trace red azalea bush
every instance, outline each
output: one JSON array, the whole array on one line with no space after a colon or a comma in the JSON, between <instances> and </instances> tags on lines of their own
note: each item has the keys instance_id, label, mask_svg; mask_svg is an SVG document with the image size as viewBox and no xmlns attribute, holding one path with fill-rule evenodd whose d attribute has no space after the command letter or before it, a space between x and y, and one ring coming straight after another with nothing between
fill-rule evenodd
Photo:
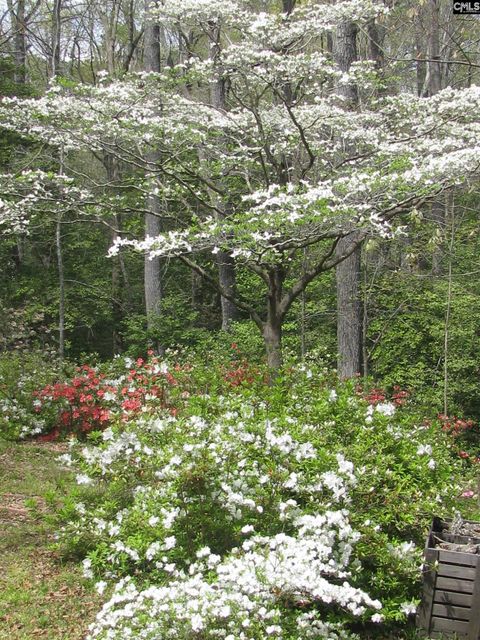
<instances>
[{"instance_id":1,"label":"red azalea bush","mask_svg":"<svg viewBox=\"0 0 480 640\"><path fill-rule=\"evenodd\" d=\"M369 404L374 405L386 402L392 402L397 407L404 406L410 396L409 391L403 389L399 386L395 385L392 392L390 393L385 389L377 387L365 390L361 384L358 384L356 388L357 394L363 397Z\"/></svg>"},{"instance_id":2,"label":"red azalea bush","mask_svg":"<svg viewBox=\"0 0 480 640\"><path fill-rule=\"evenodd\" d=\"M238 387L244 384L252 384L259 378L259 368L251 365L245 358L236 362L232 362L229 366L222 369L223 379L232 387Z\"/></svg>"},{"instance_id":3,"label":"red azalea bush","mask_svg":"<svg viewBox=\"0 0 480 640\"><path fill-rule=\"evenodd\" d=\"M465 419L458 418L455 416L450 417L442 414L439 414L438 418L442 424L442 429L454 437L460 436L473 429L475 425L474 421L469 419L465 420Z\"/></svg>"},{"instance_id":4,"label":"red azalea bush","mask_svg":"<svg viewBox=\"0 0 480 640\"><path fill-rule=\"evenodd\" d=\"M439 414L438 418L440 422L442 430L452 437L454 445L457 450L459 457L474 464L478 464L480 460L479 454L478 437L478 425L474 420Z\"/></svg>"},{"instance_id":5,"label":"red azalea bush","mask_svg":"<svg viewBox=\"0 0 480 640\"><path fill-rule=\"evenodd\" d=\"M113 370L101 371L101 368L84 365L78 367L75 377L67 381L48 385L34 393L34 411L41 415L46 412L52 415L49 432L38 437L42 440L53 440L66 433L87 434L92 431L105 429L115 417L126 421L144 411L164 409L174 413L175 409L166 389L177 385L177 380L156 357L149 359L138 358L134 361L130 359L121 360L119 376L118 363L114 361Z\"/></svg>"},{"instance_id":6,"label":"red azalea bush","mask_svg":"<svg viewBox=\"0 0 480 640\"><path fill-rule=\"evenodd\" d=\"M150 351L146 358L116 358L112 362L97 366L84 365L77 367L75 376L68 380L48 385L34 392L33 404L35 413L44 420L46 426L42 435L37 438L41 440L54 440L62 435L72 433L82 437L93 431L106 429L114 420L128 421L145 412L167 411L175 416L190 396L208 394L226 395L236 389L259 382L262 386L267 380L258 367L250 363L232 345L233 352L230 362L214 368L198 357L188 364L169 364Z\"/></svg>"}]
</instances>

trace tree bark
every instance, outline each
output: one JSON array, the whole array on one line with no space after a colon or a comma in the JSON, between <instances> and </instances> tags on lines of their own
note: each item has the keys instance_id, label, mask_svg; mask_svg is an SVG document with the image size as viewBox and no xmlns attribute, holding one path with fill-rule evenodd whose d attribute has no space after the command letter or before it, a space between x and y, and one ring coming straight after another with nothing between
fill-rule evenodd
<instances>
[{"instance_id":1,"label":"tree bark","mask_svg":"<svg viewBox=\"0 0 480 640\"><path fill-rule=\"evenodd\" d=\"M336 266L337 314L337 349L338 353L337 370L340 378L351 378L362 371L362 326L363 322L360 298L361 268L361 244L347 258ZM346 21L339 25L334 46L334 59L341 70L347 72L350 68L351 64L357 60L357 46L356 41L358 29L354 23ZM338 93L344 96L349 106L353 109L358 103L358 89L355 83L350 83L337 88ZM358 234L354 232L339 241L336 250L336 255L341 256L348 252L350 245L358 241Z\"/></svg>"},{"instance_id":2,"label":"tree bark","mask_svg":"<svg viewBox=\"0 0 480 640\"><path fill-rule=\"evenodd\" d=\"M362 327L363 321L360 294L361 264L361 245L351 255L336 267L337 303L337 340L338 360L337 367L339 378L351 378L362 371ZM348 236L339 241L337 250L339 254L345 253L353 240Z\"/></svg>"},{"instance_id":3,"label":"tree bark","mask_svg":"<svg viewBox=\"0 0 480 640\"><path fill-rule=\"evenodd\" d=\"M442 70L440 60L440 11L439 0L429 0L428 13L429 20L428 43L428 56L429 60L427 68L427 74L425 94L428 96L435 96L442 88ZM445 211L445 198L440 196L433 200L431 206L431 216L432 220L439 231L439 237L442 238L444 234L446 220ZM441 241L434 249L432 255L432 264L431 268L432 274L436 276L441 274L444 254L444 248Z\"/></svg>"},{"instance_id":4,"label":"tree bark","mask_svg":"<svg viewBox=\"0 0 480 640\"><path fill-rule=\"evenodd\" d=\"M210 88L210 100L212 106L220 111L226 111L226 104L225 81L218 66L218 57L220 53L220 30L217 25L211 25L210 31L211 47L211 58L217 67L216 76L212 82ZM233 295L235 293L236 283L235 262L230 253L221 251L217 255L217 263L219 275L219 282L222 289ZM232 323L238 318L238 310L234 304L227 298L221 295L222 331L229 331ZM228 205L221 199L212 195L215 200L216 209L221 213L216 214L220 217L227 215L227 211Z\"/></svg>"},{"instance_id":5,"label":"tree bark","mask_svg":"<svg viewBox=\"0 0 480 640\"><path fill-rule=\"evenodd\" d=\"M417 62L416 60L416 73L417 95L422 96L424 91L426 76L426 65L425 61L426 56L425 45L425 37L422 20L422 8L418 7L415 17L415 45Z\"/></svg>"},{"instance_id":6,"label":"tree bark","mask_svg":"<svg viewBox=\"0 0 480 640\"><path fill-rule=\"evenodd\" d=\"M267 312L267 318L262 331L266 349L267 363L270 373L271 382L275 380L283 363L282 348L282 328L285 312L282 308L283 288L286 273L282 266L272 267L268 275L268 289Z\"/></svg>"},{"instance_id":7,"label":"tree bark","mask_svg":"<svg viewBox=\"0 0 480 640\"><path fill-rule=\"evenodd\" d=\"M111 258L111 301L112 299L111 308L113 322L112 335L112 351L114 355L118 354L122 352L122 340L118 329L125 313L122 302L123 294L123 290L128 287L125 281L122 288L122 257L121 253ZM103 161L106 170L109 186L114 188L119 181L119 175L118 158L111 155L105 154ZM112 245L115 240L121 225L120 216L114 213L114 229L112 229L110 238Z\"/></svg>"},{"instance_id":8,"label":"tree bark","mask_svg":"<svg viewBox=\"0 0 480 640\"><path fill-rule=\"evenodd\" d=\"M161 263L160 258L156 257L152 259L146 256L144 265L145 271L144 275L145 297L146 311L148 318L149 329L155 325L155 318L159 316L161 311L162 292L161 279ZM161 221L157 214L160 212L161 207L160 202L158 197L152 193L147 197L147 208L153 213L147 213L145 217L145 237L152 237L158 236L161 232Z\"/></svg>"},{"instance_id":9,"label":"tree bark","mask_svg":"<svg viewBox=\"0 0 480 640\"><path fill-rule=\"evenodd\" d=\"M282 349L282 321L278 318L271 318L264 324L263 335L266 351L267 361L267 365L270 372L270 377L271 381L275 380L283 364Z\"/></svg>"},{"instance_id":10,"label":"tree bark","mask_svg":"<svg viewBox=\"0 0 480 640\"><path fill-rule=\"evenodd\" d=\"M148 330L154 331L157 326L161 311L162 294L161 271L161 262L159 257L150 258L146 254L144 262L144 282L145 304ZM160 27L151 21L148 14L151 0L145 0L146 19L144 37L144 71L157 73L161 71L160 51ZM147 208L150 213L145 214L145 237L157 237L161 232L161 221L159 215L161 211L161 203L159 197L152 190L147 199ZM153 151L147 156L147 161L154 166L158 163L160 157L158 152ZM153 345L157 351L161 351L161 345Z\"/></svg>"},{"instance_id":11,"label":"tree bark","mask_svg":"<svg viewBox=\"0 0 480 640\"><path fill-rule=\"evenodd\" d=\"M430 0L428 44L428 80L427 95L432 96L438 93L442 88L442 71L440 59L440 11L439 0Z\"/></svg>"},{"instance_id":12,"label":"tree bark","mask_svg":"<svg viewBox=\"0 0 480 640\"><path fill-rule=\"evenodd\" d=\"M357 37L358 29L357 25L349 21L344 21L338 25L334 45L334 58L335 62L342 72L348 72L352 64L358 60L357 45ZM356 83L350 82L337 87L337 93L345 98L351 107L355 107L358 103L358 89Z\"/></svg>"},{"instance_id":13,"label":"tree bark","mask_svg":"<svg viewBox=\"0 0 480 640\"><path fill-rule=\"evenodd\" d=\"M116 65L115 46L116 48L118 22L120 10L120 3L118 0L114 0L112 6L110 14L105 13L103 17L104 27L104 38L105 56L107 64L107 69L110 74L114 74Z\"/></svg>"},{"instance_id":14,"label":"tree bark","mask_svg":"<svg viewBox=\"0 0 480 640\"><path fill-rule=\"evenodd\" d=\"M57 216L56 227L56 247L59 289L59 331L58 354L60 362L64 361L65 351L65 280L63 260L63 251L61 233L62 214L60 212Z\"/></svg>"},{"instance_id":15,"label":"tree bark","mask_svg":"<svg viewBox=\"0 0 480 640\"><path fill-rule=\"evenodd\" d=\"M385 28L378 24L373 18L367 25L367 30L369 46L369 57L375 62L375 66L378 71L383 71L385 64L385 59L383 47L385 34Z\"/></svg>"},{"instance_id":16,"label":"tree bark","mask_svg":"<svg viewBox=\"0 0 480 640\"><path fill-rule=\"evenodd\" d=\"M221 251L217 255L217 262L219 274L219 281L221 289L234 293L236 285L235 262L230 253ZM222 331L229 331L231 327L231 323L238 318L238 311L234 303L221 295L222 327Z\"/></svg>"},{"instance_id":17,"label":"tree bark","mask_svg":"<svg viewBox=\"0 0 480 640\"><path fill-rule=\"evenodd\" d=\"M288 16L294 9L296 4L296 0L282 0L282 6L283 12L287 14Z\"/></svg>"},{"instance_id":18,"label":"tree bark","mask_svg":"<svg viewBox=\"0 0 480 640\"><path fill-rule=\"evenodd\" d=\"M26 84L26 54L27 50L26 37L26 21L25 0L18 0L15 7L12 0L8 0L7 3L10 16L11 27L14 32L13 41L13 48L14 46L13 57L15 62L14 77L15 84L23 86Z\"/></svg>"},{"instance_id":19,"label":"tree bark","mask_svg":"<svg viewBox=\"0 0 480 640\"><path fill-rule=\"evenodd\" d=\"M62 0L54 0L52 16L51 52L49 77L51 78L55 76L60 72L61 54L61 18Z\"/></svg>"}]
</instances>

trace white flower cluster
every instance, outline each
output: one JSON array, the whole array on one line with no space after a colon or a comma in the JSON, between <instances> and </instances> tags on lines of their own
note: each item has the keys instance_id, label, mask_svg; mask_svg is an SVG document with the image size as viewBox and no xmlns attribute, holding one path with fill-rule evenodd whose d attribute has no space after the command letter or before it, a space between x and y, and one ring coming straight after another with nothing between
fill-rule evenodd
<instances>
[{"instance_id":1,"label":"white flower cluster","mask_svg":"<svg viewBox=\"0 0 480 640\"><path fill-rule=\"evenodd\" d=\"M308 466L317 464L320 452L308 439L308 429L298 429L294 417L258 419L265 408L231 402L222 415L208 421L199 416L142 418L134 429L106 430L101 447L74 447L71 455L81 461L82 472L76 477L79 484L116 480L129 469L155 470L150 482L134 487L129 506L111 516L102 509L92 512L82 504L78 504L76 529L66 528L62 535L89 531L90 539L101 539L109 572L99 575L89 557L84 563L84 575L96 580L100 590L118 574L117 568L128 563L133 568L150 565L160 580L148 588L135 586L133 580L121 580L91 629L91 639L187 637L200 633L206 638L287 638L290 627L302 629L302 638L349 637L340 624L328 624L315 610L316 604L337 608L355 617L380 608L380 603L350 583L350 562L359 534L352 529L344 505L349 503L349 489L357 484L353 464L342 455L330 456L322 471L312 476ZM188 564L181 560L184 531L199 505L214 504L215 517L221 517L229 529L237 532L237 546L220 555L203 545ZM145 542L130 535L132 523L144 522ZM277 530L266 534L271 522L276 522ZM196 481L202 493L188 488ZM207 469L214 470L214 475L200 476Z\"/></svg>"},{"instance_id":2,"label":"white flower cluster","mask_svg":"<svg viewBox=\"0 0 480 640\"><path fill-rule=\"evenodd\" d=\"M349 526L346 512L337 511L313 516L301 516L294 521L296 535L277 534L271 537L254 536L222 561L206 547L198 551L196 562L192 564L187 572L177 570L168 586L154 586L140 592L131 580L122 581L117 585L114 595L98 615L97 621L91 628L90 638L162 638L189 637L201 632L204 638L229 637L241 640L250 638L254 628L256 637L284 638L285 617L281 611L281 603L286 601L298 606L294 615L304 637L330 638L333 630L343 636L340 625L329 626L314 613L303 613L301 608L318 603L339 606L354 615L361 615L368 608L380 610L380 602L372 599L364 592L351 586L346 579L352 546L358 537Z\"/></svg>"},{"instance_id":3,"label":"white flower cluster","mask_svg":"<svg viewBox=\"0 0 480 640\"><path fill-rule=\"evenodd\" d=\"M75 186L71 178L63 175L37 171L25 171L17 175L11 174L0 174L0 191L2 195L0 199L0 234L28 234L31 216L40 211L57 212L61 206L65 211L79 208L93 201L92 195L85 189Z\"/></svg>"}]
</instances>

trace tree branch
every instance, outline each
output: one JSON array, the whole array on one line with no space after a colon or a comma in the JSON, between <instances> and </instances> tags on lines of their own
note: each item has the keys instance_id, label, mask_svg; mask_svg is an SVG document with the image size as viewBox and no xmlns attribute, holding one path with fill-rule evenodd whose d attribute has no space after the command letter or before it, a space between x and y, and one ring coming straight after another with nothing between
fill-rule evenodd
<instances>
[{"instance_id":1,"label":"tree branch","mask_svg":"<svg viewBox=\"0 0 480 640\"><path fill-rule=\"evenodd\" d=\"M263 331L263 321L257 311L249 304L238 295L234 295L230 292L224 289L220 284L217 279L212 276L202 267L184 255L179 255L178 257L184 264L204 278L213 288L219 292L221 296L227 299L240 309L246 311L257 325L260 330Z\"/></svg>"}]
</instances>

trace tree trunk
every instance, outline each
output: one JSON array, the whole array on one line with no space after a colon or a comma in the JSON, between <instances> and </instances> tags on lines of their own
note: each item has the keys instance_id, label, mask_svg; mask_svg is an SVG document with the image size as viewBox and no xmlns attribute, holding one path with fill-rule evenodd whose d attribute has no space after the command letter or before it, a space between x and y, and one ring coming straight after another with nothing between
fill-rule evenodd
<instances>
[{"instance_id":1,"label":"tree trunk","mask_svg":"<svg viewBox=\"0 0 480 640\"><path fill-rule=\"evenodd\" d=\"M58 354L60 362L64 361L65 349L65 280L63 260L63 251L61 235L61 228L62 216L60 212L57 217L56 226L56 248L59 288L59 331Z\"/></svg>"},{"instance_id":2,"label":"tree trunk","mask_svg":"<svg viewBox=\"0 0 480 640\"><path fill-rule=\"evenodd\" d=\"M440 8L438 0L430 0L428 16L429 17L428 48L428 56L429 60L427 69L426 96L435 96L442 88L442 72L440 60ZM438 230L439 238L443 238L446 220L445 211L445 198L440 196L431 203L431 217ZM441 274L444 251L443 243L441 240L434 249L432 255L432 274L436 276Z\"/></svg>"},{"instance_id":3,"label":"tree trunk","mask_svg":"<svg viewBox=\"0 0 480 640\"><path fill-rule=\"evenodd\" d=\"M116 69L116 61L115 50L117 38L117 33L120 8L120 3L118 0L114 0L111 9L110 14L104 13L104 39L105 55L109 74L114 74Z\"/></svg>"},{"instance_id":4,"label":"tree trunk","mask_svg":"<svg viewBox=\"0 0 480 640\"><path fill-rule=\"evenodd\" d=\"M146 255L145 262L145 293L146 311L148 315L153 316L159 315L161 306L162 292L160 272L160 259L156 257L151 259ZM147 200L147 208L152 212L145 215L145 237L152 237L158 236L161 232L161 222L159 218L155 213L160 212L160 202L158 196L150 194Z\"/></svg>"},{"instance_id":5,"label":"tree trunk","mask_svg":"<svg viewBox=\"0 0 480 640\"><path fill-rule=\"evenodd\" d=\"M383 71L385 64L385 60L383 46L384 42L385 30L383 26L377 24L376 20L372 19L367 25L367 29L369 46L369 57L375 62L375 66L378 71Z\"/></svg>"},{"instance_id":6,"label":"tree trunk","mask_svg":"<svg viewBox=\"0 0 480 640\"><path fill-rule=\"evenodd\" d=\"M263 330L263 336L265 344L267 359L267 363L270 373L270 379L273 381L277 376L283 364L282 349L282 321L278 318L269 318L265 324Z\"/></svg>"},{"instance_id":7,"label":"tree trunk","mask_svg":"<svg viewBox=\"0 0 480 640\"><path fill-rule=\"evenodd\" d=\"M282 6L283 12L287 14L288 16L294 9L296 4L296 0L282 0Z\"/></svg>"},{"instance_id":8,"label":"tree trunk","mask_svg":"<svg viewBox=\"0 0 480 640\"><path fill-rule=\"evenodd\" d=\"M219 252L217 255L217 261L219 273L219 279L220 287L231 294L233 294L236 288L235 263L230 253L226 252ZM221 296L222 322L222 331L229 331L231 324L238 316L238 311L235 305L227 298Z\"/></svg>"},{"instance_id":9,"label":"tree trunk","mask_svg":"<svg viewBox=\"0 0 480 640\"><path fill-rule=\"evenodd\" d=\"M379 95L387 95L387 89L384 83L385 75L385 61L384 44L386 32L385 26L377 23L378 22L374 19L367 24L367 28L369 51L369 58L374 61L379 80L381 84L378 87L376 93Z\"/></svg>"},{"instance_id":10,"label":"tree trunk","mask_svg":"<svg viewBox=\"0 0 480 640\"><path fill-rule=\"evenodd\" d=\"M113 329L112 327L112 349L113 355L120 354L123 349L121 333L119 332L119 328L124 316L124 311L122 301L122 291L123 293L122 281L121 256L118 255L111 258L112 262L111 284ZM115 226L119 229L119 217L115 215ZM112 232L112 244L117 236L117 232Z\"/></svg>"},{"instance_id":11,"label":"tree trunk","mask_svg":"<svg viewBox=\"0 0 480 640\"><path fill-rule=\"evenodd\" d=\"M348 72L352 63L358 61L357 46L357 37L358 29L357 25L349 21L344 21L338 25L334 45L334 58L335 62L342 72ZM358 104L358 90L357 85L353 82L350 83L337 87L337 93L343 96L352 108Z\"/></svg>"},{"instance_id":12,"label":"tree trunk","mask_svg":"<svg viewBox=\"0 0 480 640\"><path fill-rule=\"evenodd\" d=\"M203 301L202 292L202 278L200 274L193 270L191 270L191 309L195 312L200 310Z\"/></svg>"},{"instance_id":13,"label":"tree trunk","mask_svg":"<svg viewBox=\"0 0 480 640\"><path fill-rule=\"evenodd\" d=\"M415 17L415 45L417 62L416 63L416 73L417 95L422 96L424 91L426 76L426 64L424 60L426 56L425 45L425 36L422 21L422 8L418 7Z\"/></svg>"},{"instance_id":14,"label":"tree trunk","mask_svg":"<svg viewBox=\"0 0 480 640\"><path fill-rule=\"evenodd\" d=\"M122 352L122 343L121 336L118 330L124 315L124 306L122 302L124 289L128 291L127 282L122 283L122 263L123 257L120 252L118 255L111 258L111 266L112 270L111 275L111 309L113 322L112 337L112 351L114 355L118 354ZM119 175L118 158L109 154L105 154L103 160L104 165L106 169L108 184L114 190L119 181ZM110 238L112 245L118 235L118 231L121 225L120 216L114 213L114 227L111 231Z\"/></svg>"},{"instance_id":15,"label":"tree trunk","mask_svg":"<svg viewBox=\"0 0 480 640\"><path fill-rule=\"evenodd\" d=\"M429 60L428 65L428 81L427 95L433 96L441 90L442 86L442 72L440 58L440 18L439 13L440 11L439 0L430 0L428 47L428 56Z\"/></svg>"},{"instance_id":16,"label":"tree trunk","mask_svg":"<svg viewBox=\"0 0 480 640\"><path fill-rule=\"evenodd\" d=\"M127 12L128 34L128 48L123 65L124 71L129 72L137 47L141 37L141 32L137 34L135 27L135 5L134 0L129 0Z\"/></svg>"},{"instance_id":17,"label":"tree trunk","mask_svg":"<svg viewBox=\"0 0 480 640\"><path fill-rule=\"evenodd\" d=\"M49 77L54 77L60 72L61 50L61 18L62 0L54 0L52 16L51 52Z\"/></svg>"},{"instance_id":18,"label":"tree trunk","mask_svg":"<svg viewBox=\"0 0 480 640\"><path fill-rule=\"evenodd\" d=\"M224 252L220 252L217 256L217 262L219 274L219 286L232 295L235 294L236 284L235 262L230 253ZM221 69L217 68L216 78L212 81L210 88L210 99L212 106L220 111L226 111L225 81L221 74ZM222 330L227 331L230 329L231 323L238 319L238 311L235 305L229 300L221 295ZM211 58L216 66L218 63L218 57L220 53L220 32L217 25L211 25L210 31L211 47ZM212 194L210 195L215 202L219 218L226 215L228 204ZM217 144L221 144L220 140Z\"/></svg>"},{"instance_id":19,"label":"tree trunk","mask_svg":"<svg viewBox=\"0 0 480 640\"><path fill-rule=\"evenodd\" d=\"M362 368L361 358L362 354L362 330L363 318L360 294L361 264L361 249L359 246L351 255L336 267L337 299L337 312L338 374L340 378L350 378L361 372ZM349 236L340 240L337 249L338 254L342 255L348 250L355 238Z\"/></svg>"},{"instance_id":20,"label":"tree trunk","mask_svg":"<svg viewBox=\"0 0 480 640\"><path fill-rule=\"evenodd\" d=\"M144 30L144 69L148 72L161 72L160 49L160 27L152 21L149 15L149 9L151 4L151 0L145 0L145 10L146 14Z\"/></svg>"},{"instance_id":21,"label":"tree trunk","mask_svg":"<svg viewBox=\"0 0 480 640\"><path fill-rule=\"evenodd\" d=\"M361 265L361 244L347 258L336 266L337 314L337 341L338 361L337 366L339 378L351 378L361 371L362 337L362 329L363 317L360 299ZM356 39L358 30L356 25L348 21L340 24L337 31L334 49L334 59L341 70L347 72L353 62L357 61L357 50ZM353 82L338 88L337 91L346 98L350 107L355 107L358 103L358 88ZM356 243L358 239L356 233L352 233L339 241L336 251L338 257L348 253L352 243Z\"/></svg>"},{"instance_id":22,"label":"tree trunk","mask_svg":"<svg viewBox=\"0 0 480 640\"><path fill-rule=\"evenodd\" d=\"M272 383L275 380L283 363L282 348L282 326L284 318L284 312L281 311L282 303L283 286L286 274L285 269L281 266L276 266L271 269L268 275L269 282L269 286L267 308L267 318L263 326L262 334L264 339L266 349L267 363L270 373L270 379Z\"/></svg>"},{"instance_id":23,"label":"tree trunk","mask_svg":"<svg viewBox=\"0 0 480 640\"><path fill-rule=\"evenodd\" d=\"M150 258L146 254L144 264L144 281L145 303L148 330L154 331L157 326L161 311L162 292L161 275L161 262L159 257ZM160 72L161 68L160 55L160 27L149 20L148 12L151 1L145 0L146 17L144 39L144 69L148 72ZM161 210L161 203L159 197L151 191L147 199L147 208L151 213L145 214L145 237L157 237L161 232L161 221L159 217ZM160 157L158 152L152 151L147 157L147 161L154 166L158 163ZM161 351L161 346L158 344L153 346L157 351Z\"/></svg>"},{"instance_id":24,"label":"tree trunk","mask_svg":"<svg viewBox=\"0 0 480 640\"><path fill-rule=\"evenodd\" d=\"M14 33L13 40L13 48L14 46L13 57L15 62L14 77L15 84L23 86L26 84L26 23L25 0L17 0L16 6L14 6L12 0L8 0L7 4L10 16L11 27Z\"/></svg>"}]
</instances>

